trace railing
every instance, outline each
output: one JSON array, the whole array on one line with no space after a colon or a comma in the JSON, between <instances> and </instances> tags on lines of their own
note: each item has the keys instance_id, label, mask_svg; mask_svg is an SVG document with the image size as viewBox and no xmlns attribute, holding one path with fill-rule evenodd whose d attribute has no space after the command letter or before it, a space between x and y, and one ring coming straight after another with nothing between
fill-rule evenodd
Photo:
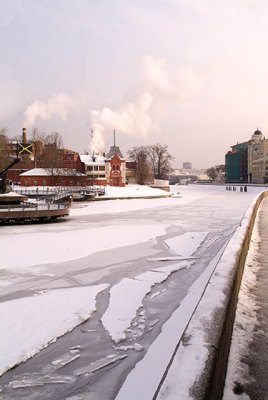
<instances>
[{"instance_id":1,"label":"railing","mask_svg":"<svg viewBox=\"0 0 268 400\"><path fill-rule=\"evenodd\" d=\"M27 187L23 187L19 189L16 188L12 190L21 195L40 197L43 196L49 197L50 196L57 196L57 199L63 197L72 195L74 193L80 193L85 195L88 194L93 194L104 195L105 193L105 187L101 186L97 186L75 187L70 187L56 186L58 187L48 188L42 188L38 187L35 189L28 189Z\"/></svg>"},{"instance_id":2,"label":"railing","mask_svg":"<svg viewBox=\"0 0 268 400\"><path fill-rule=\"evenodd\" d=\"M31 203L33 204L29 203L25 204L26 203L20 203L22 204L17 204L0 205L0 212L25 211L33 210L38 211L59 210L69 209L69 205L65 203L50 204L50 203L45 204L41 204L35 203L37 204Z\"/></svg>"}]
</instances>

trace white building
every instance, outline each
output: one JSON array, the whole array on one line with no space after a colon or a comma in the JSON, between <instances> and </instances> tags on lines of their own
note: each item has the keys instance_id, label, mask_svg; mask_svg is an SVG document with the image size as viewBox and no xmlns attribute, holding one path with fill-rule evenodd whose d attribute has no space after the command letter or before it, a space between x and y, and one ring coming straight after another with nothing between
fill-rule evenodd
<instances>
[{"instance_id":1,"label":"white building","mask_svg":"<svg viewBox=\"0 0 268 400\"><path fill-rule=\"evenodd\" d=\"M118 146L113 145L115 146L111 146L110 150L106 156L94 155L80 155L80 160L84 163L85 167L85 173L87 176L88 184L97 185L125 186L126 182L126 165L125 160Z\"/></svg>"}]
</instances>

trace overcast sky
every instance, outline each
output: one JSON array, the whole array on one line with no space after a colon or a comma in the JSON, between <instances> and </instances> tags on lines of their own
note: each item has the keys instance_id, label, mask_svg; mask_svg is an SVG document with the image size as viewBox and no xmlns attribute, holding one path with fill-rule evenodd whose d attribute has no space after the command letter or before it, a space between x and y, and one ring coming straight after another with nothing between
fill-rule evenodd
<instances>
[{"instance_id":1,"label":"overcast sky","mask_svg":"<svg viewBox=\"0 0 268 400\"><path fill-rule=\"evenodd\" d=\"M11 135L19 134L24 125L29 131L34 127L47 132L60 131L66 147L82 152L92 147L100 151L108 150L113 140L113 128L117 131L116 140L124 153L133 146L160 143L167 144L175 158L174 166L181 167L183 161L192 161L194 167L207 167L224 162L224 156L229 147L237 142L248 140L257 126L267 137L268 123L267 101L268 91L268 2L264 0L39 0L0 0L0 127L8 127Z\"/></svg>"}]
</instances>

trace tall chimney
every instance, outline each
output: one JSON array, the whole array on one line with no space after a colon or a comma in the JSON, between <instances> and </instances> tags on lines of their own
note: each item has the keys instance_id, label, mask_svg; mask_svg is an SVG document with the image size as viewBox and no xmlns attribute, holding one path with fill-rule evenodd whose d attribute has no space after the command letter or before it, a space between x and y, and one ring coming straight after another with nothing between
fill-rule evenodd
<instances>
[{"instance_id":1,"label":"tall chimney","mask_svg":"<svg viewBox=\"0 0 268 400\"><path fill-rule=\"evenodd\" d=\"M25 145L27 143L26 132L26 128L22 128L22 143Z\"/></svg>"}]
</instances>

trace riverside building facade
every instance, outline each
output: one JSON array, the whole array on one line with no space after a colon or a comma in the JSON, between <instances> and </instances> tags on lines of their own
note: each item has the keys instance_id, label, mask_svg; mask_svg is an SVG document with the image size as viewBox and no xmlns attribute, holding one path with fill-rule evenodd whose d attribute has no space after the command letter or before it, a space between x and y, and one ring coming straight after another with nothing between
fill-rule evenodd
<instances>
[{"instance_id":1,"label":"riverside building facade","mask_svg":"<svg viewBox=\"0 0 268 400\"><path fill-rule=\"evenodd\" d=\"M241 143L231 146L231 150L225 155L225 168L226 182L233 183L241 183L264 184L268 183L268 141L258 128L253 134L249 141Z\"/></svg>"}]
</instances>

